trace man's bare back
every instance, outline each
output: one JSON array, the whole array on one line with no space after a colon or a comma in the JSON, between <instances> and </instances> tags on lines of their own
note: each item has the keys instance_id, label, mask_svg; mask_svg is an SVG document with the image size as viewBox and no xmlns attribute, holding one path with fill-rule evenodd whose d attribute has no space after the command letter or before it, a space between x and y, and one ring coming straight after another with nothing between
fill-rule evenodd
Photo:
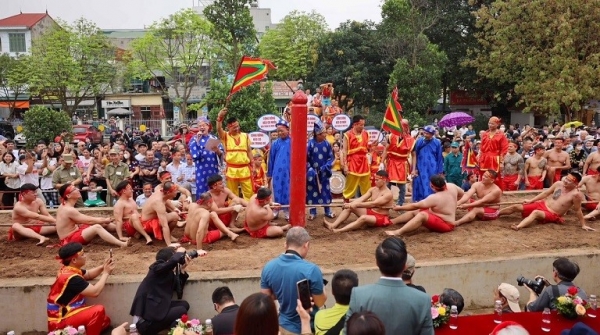
<instances>
[{"instance_id":1,"label":"man's bare back","mask_svg":"<svg viewBox=\"0 0 600 335\"><path fill-rule=\"evenodd\" d=\"M273 217L273 212L269 205L261 206L257 203L256 196L257 195L253 195L248 202L245 215L245 220L246 224L251 231L255 231L265 226L270 224Z\"/></svg>"},{"instance_id":2,"label":"man's bare back","mask_svg":"<svg viewBox=\"0 0 600 335\"><path fill-rule=\"evenodd\" d=\"M584 174L591 174L595 173L600 165L600 152L596 151L592 153L587 157L587 158L584 165Z\"/></svg>"},{"instance_id":3,"label":"man's bare back","mask_svg":"<svg viewBox=\"0 0 600 335\"><path fill-rule=\"evenodd\" d=\"M424 201L428 204L431 204L430 211L442 219L447 222L454 222L456 217L456 213L458 198L457 200L458 191L456 186L448 182L447 186L447 190L446 190L429 195Z\"/></svg>"}]
</instances>

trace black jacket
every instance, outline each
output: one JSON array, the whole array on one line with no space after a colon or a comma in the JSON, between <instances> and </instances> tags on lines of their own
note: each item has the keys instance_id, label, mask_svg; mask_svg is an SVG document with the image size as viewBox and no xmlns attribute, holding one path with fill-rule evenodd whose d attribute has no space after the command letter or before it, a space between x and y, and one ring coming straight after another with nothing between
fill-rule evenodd
<instances>
[{"instance_id":1,"label":"black jacket","mask_svg":"<svg viewBox=\"0 0 600 335\"><path fill-rule=\"evenodd\" d=\"M176 276L174 270L179 262L182 262L186 254L182 252L177 252L167 261L157 261L150 266L148 273L138 288L130 311L130 315L135 316L139 316L148 321L160 321L164 319L169 309L174 292ZM183 288L189 276L189 275L183 272L180 276L180 281Z\"/></svg>"}]
</instances>

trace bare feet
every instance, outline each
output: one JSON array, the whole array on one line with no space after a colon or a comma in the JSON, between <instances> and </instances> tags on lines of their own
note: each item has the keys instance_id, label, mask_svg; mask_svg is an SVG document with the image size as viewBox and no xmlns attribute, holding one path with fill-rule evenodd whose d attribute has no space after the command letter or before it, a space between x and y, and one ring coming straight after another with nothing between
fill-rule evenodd
<instances>
[{"instance_id":1,"label":"bare feet","mask_svg":"<svg viewBox=\"0 0 600 335\"><path fill-rule=\"evenodd\" d=\"M240 236L237 234L232 232L229 236L229 238L232 240L230 241L234 241Z\"/></svg>"},{"instance_id":2,"label":"bare feet","mask_svg":"<svg viewBox=\"0 0 600 335\"><path fill-rule=\"evenodd\" d=\"M131 238L126 238L126 241L122 241L121 247L124 248L122 247L127 247L131 246L132 242Z\"/></svg>"},{"instance_id":3,"label":"bare feet","mask_svg":"<svg viewBox=\"0 0 600 335\"><path fill-rule=\"evenodd\" d=\"M198 249L197 252L199 257L203 257L207 255L207 251L200 249Z\"/></svg>"},{"instance_id":4,"label":"bare feet","mask_svg":"<svg viewBox=\"0 0 600 335\"><path fill-rule=\"evenodd\" d=\"M232 225L228 227L230 231L231 230L234 233L240 233L245 231L245 229L243 228L239 228L233 225Z\"/></svg>"},{"instance_id":5,"label":"bare feet","mask_svg":"<svg viewBox=\"0 0 600 335\"><path fill-rule=\"evenodd\" d=\"M50 239L46 237L42 237L38 243L37 242L36 246L42 246L50 240Z\"/></svg>"},{"instance_id":6,"label":"bare feet","mask_svg":"<svg viewBox=\"0 0 600 335\"><path fill-rule=\"evenodd\" d=\"M596 217L595 216L591 216L587 215L583 217L585 218L584 219L591 221L595 221L596 219Z\"/></svg>"},{"instance_id":7,"label":"bare feet","mask_svg":"<svg viewBox=\"0 0 600 335\"><path fill-rule=\"evenodd\" d=\"M146 245L151 245L153 244L153 240L150 238L149 237L146 241Z\"/></svg>"},{"instance_id":8,"label":"bare feet","mask_svg":"<svg viewBox=\"0 0 600 335\"><path fill-rule=\"evenodd\" d=\"M125 242L126 242L131 238L121 237L120 237L119 240Z\"/></svg>"},{"instance_id":9,"label":"bare feet","mask_svg":"<svg viewBox=\"0 0 600 335\"><path fill-rule=\"evenodd\" d=\"M385 231L385 234L389 236L400 236L402 235L398 235L397 231Z\"/></svg>"},{"instance_id":10,"label":"bare feet","mask_svg":"<svg viewBox=\"0 0 600 335\"><path fill-rule=\"evenodd\" d=\"M328 221L324 219L323 218L323 223L324 227L328 229L329 230L333 231L333 224Z\"/></svg>"},{"instance_id":11,"label":"bare feet","mask_svg":"<svg viewBox=\"0 0 600 335\"><path fill-rule=\"evenodd\" d=\"M284 232L285 232L291 228L291 225L289 224L287 224L281 227Z\"/></svg>"},{"instance_id":12,"label":"bare feet","mask_svg":"<svg viewBox=\"0 0 600 335\"><path fill-rule=\"evenodd\" d=\"M340 233L341 231L341 229L329 229L334 233Z\"/></svg>"},{"instance_id":13,"label":"bare feet","mask_svg":"<svg viewBox=\"0 0 600 335\"><path fill-rule=\"evenodd\" d=\"M173 236L171 236L171 242L174 243L178 243L179 242L178 239Z\"/></svg>"},{"instance_id":14,"label":"bare feet","mask_svg":"<svg viewBox=\"0 0 600 335\"><path fill-rule=\"evenodd\" d=\"M519 225L513 224L510 228L516 231L518 231L520 228L517 226Z\"/></svg>"}]
</instances>

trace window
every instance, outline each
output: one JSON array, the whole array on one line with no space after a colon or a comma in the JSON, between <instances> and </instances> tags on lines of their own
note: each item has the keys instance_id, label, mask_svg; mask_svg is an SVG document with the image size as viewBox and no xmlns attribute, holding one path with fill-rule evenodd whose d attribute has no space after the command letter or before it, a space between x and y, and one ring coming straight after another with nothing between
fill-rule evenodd
<instances>
[{"instance_id":1,"label":"window","mask_svg":"<svg viewBox=\"0 0 600 335\"><path fill-rule=\"evenodd\" d=\"M151 119L151 108L147 106L142 106L140 110L141 112L142 119L149 120L147 119Z\"/></svg>"},{"instance_id":2,"label":"window","mask_svg":"<svg viewBox=\"0 0 600 335\"><path fill-rule=\"evenodd\" d=\"M25 35L24 33L9 33L9 50L10 52L21 53L26 52Z\"/></svg>"}]
</instances>

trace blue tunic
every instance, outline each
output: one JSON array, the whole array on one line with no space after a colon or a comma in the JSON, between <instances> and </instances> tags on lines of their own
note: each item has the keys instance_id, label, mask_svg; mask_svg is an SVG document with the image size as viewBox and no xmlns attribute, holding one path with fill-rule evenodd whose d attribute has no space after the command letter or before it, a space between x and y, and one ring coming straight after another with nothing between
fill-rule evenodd
<instances>
[{"instance_id":1,"label":"blue tunic","mask_svg":"<svg viewBox=\"0 0 600 335\"><path fill-rule=\"evenodd\" d=\"M329 179L332 175L332 167L334 160L334 155L330 143L326 140L319 143L315 139L311 139L308 143L307 152L307 204L330 204L332 200ZM317 175L318 177L319 185L317 182Z\"/></svg>"},{"instance_id":2,"label":"blue tunic","mask_svg":"<svg viewBox=\"0 0 600 335\"><path fill-rule=\"evenodd\" d=\"M441 142L437 137L427 141L423 136L417 140L412 153L417 155L417 164L416 168L419 174L413 179L413 188L412 192L413 202L417 202L422 200L433 193L434 193L430 186L430 178L434 175L444 173L444 159L442 153L442 147Z\"/></svg>"},{"instance_id":3,"label":"blue tunic","mask_svg":"<svg viewBox=\"0 0 600 335\"><path fill-rule=\"evenodd\" d=\"M270 150L269 155L267 177L272 178L272 184L274 195L274 201L280 204L285 205L290 204L290 179L291 157L291 141L289 137L284 139L280 138L274 141Z\"/></svg>"},{"instance_id":4,"label":"blue tunic","mask_svg":"<svg viewBox=\"0 0 600 335\"><path fill-rule=\"evenodd\" d=\"M216 139L216 137L212 135L203 135L199 141L197 136L194 136L189 142L188 146L196 168L195 175L196 173L196 197L203 193L208 191L207 180L209 176L219 173L219 162L217 154L210 150L205 149L206 142L211 139Z\"/></svg>"}]
</instances>

